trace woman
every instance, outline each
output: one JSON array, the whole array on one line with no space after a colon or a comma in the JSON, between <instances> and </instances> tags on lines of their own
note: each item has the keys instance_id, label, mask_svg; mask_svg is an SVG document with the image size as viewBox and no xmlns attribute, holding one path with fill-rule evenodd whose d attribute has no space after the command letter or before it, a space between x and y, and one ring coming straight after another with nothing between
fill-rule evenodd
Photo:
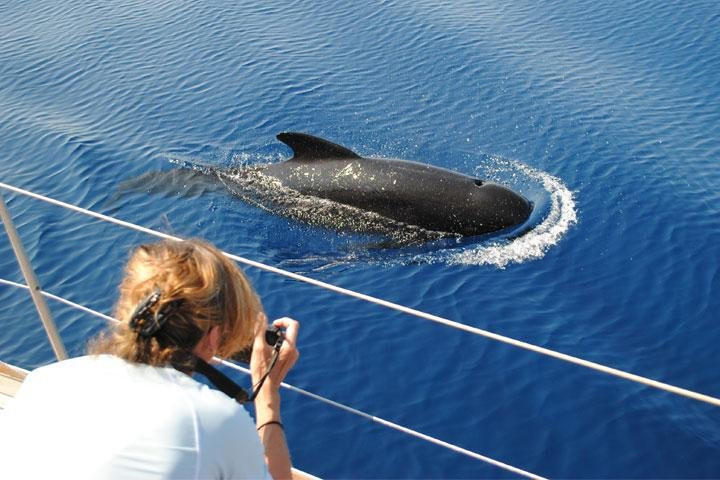
<instances>
[{"instance_id":1,"label":"woman","mask_svg":"<svg viewBox=\"0 0 720 480\"><path fill-rule=\"evenodd\" d=\"M287 318L273 323L285 332L283 342L274 350L265 339L266 321L257 295L237 266L209 244L195 240L179 242L169 241L139 247L128 262L116 310L120 324L91 343L90 355L39 368L29 375L14 400L0 416L0 466L7 478L197 478L226 478L291 477L291 465L280 416L279 385L298 358L296 343L298 323ZM239 389L208 364L214 356L229 357L252 345L251 368L256 416L255 426L246 410L237 402ZM198 370L235 398L199 383L189 376Z\"/></svg>"}]
</instances>

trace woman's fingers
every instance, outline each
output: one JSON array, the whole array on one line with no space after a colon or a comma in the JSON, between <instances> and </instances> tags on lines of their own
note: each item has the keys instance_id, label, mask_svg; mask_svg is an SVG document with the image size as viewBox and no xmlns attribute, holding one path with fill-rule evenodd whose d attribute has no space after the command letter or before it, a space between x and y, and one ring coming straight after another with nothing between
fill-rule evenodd
<instances>
[{"instance_id":1,"label":"woman's fingers","mask_svg":"<svg viewBox=\"0 0 720 480\"><path fill-rule=\"evenodd\" d=\"M273 321L274 326L284 329L284 341L279 353L278 363L271 375L276 382L282 382L288 372L294 365L299 357L299 351L297 347L297 340L299 329L299 322L293 319L286 317Z\"/></svg>"},{"instance_id":2,"label":"woman's fingers","mask_svg":"<svg viewBox=\"0 0 720 480\"><path fill-rule=\"evenodd\" d=\"M284 317L273 321L273 325L280 328L284 329L285 338L295 345L296 343L299 327L299 322L295 320L288 317Z\"/></svg>"}]
</instances>

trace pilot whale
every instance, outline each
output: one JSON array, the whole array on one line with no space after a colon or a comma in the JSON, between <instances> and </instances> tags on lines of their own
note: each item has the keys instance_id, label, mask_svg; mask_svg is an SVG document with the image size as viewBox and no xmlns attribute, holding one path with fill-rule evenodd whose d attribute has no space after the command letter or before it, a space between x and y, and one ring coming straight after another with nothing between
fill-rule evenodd
<instances>
[{"instance_id":1,"label":"pilot whale","mask_svg":"<svg viewBox=\"0 0 720 480\"><path fill-rule=\"evenodd\" d=\"M289 146L293 152L293 157L283 162L223 168L179 160L181 167L159 172L149 172L121 183L119 190L194 196L208 192L231 193L244 201L273 213L322 227L388 236L393 244L415 244L448 236L474 236L503 230L525 223L531 212L533 205L520 195L501 185L438 167L406 160L364 157L341 145L305 133L285 132L277 135L277 139Z\"/></svg>"},{"instance_id":2,"label":"pilot whale","mask_svg":"<svg viewBox=\"0 0 720 480\"><path fill-rule=\"evenodd\" d=\"M277 139L289 146L293 152L293 157L286 161L265 166L262 173L278 180L283 186L306 195L322 198L372 212L399 222L420 227L427 230L463 236L472 236L503 230L526 222L532 210L531 203L520 195L501 185L438 167L406 160L363 157L343 146L305 133L285 132L277 135Z\"/></svg>"}]
</instances>

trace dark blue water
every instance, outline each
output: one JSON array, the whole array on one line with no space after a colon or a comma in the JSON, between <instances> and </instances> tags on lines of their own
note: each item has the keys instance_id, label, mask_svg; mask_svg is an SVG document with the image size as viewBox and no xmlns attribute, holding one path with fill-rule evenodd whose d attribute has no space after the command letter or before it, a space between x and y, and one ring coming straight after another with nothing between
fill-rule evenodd
<instances>
[{"instance_id":1,"label":"dark blue water","mask_svg":"<svg viewBox=\"0 0 720 480\"><path fill-rule=\"evenodd\" d=\"M718 312L720 308L720 11L716 2L621 1L489 2L262 2L178 1L96 2L73 0L61 2L0 2L0 180L171 234L207 238L224 250L525 341L716 396L720 395ZM367 412L542 475L557 477L711 478L720 476L720 410L662 393L248 268L270 316L290 315L302 321L302 357L289 382ZM364 155L412 159L506 183L530 198L537 207L525 235L436 242L418 247L378 249L374 238L314 227L268 213L221 192L119 191L118 184L147 172L174 169L183 161L229 167L287 159L291 152L273 137L286 129L304 131L339 142ZM290 393L286 394L285 417L294 463L300 468L323 477L508 477L507 473ZM122 266L131 248L149 237L3 191L44 289L107 313L111 311ZM54 359L26 292L0 286L0 359L30 369ZM50 304L70 353L81 354L88 338L102 328L101 321L54 303ZM22 281L9 245L1 240L0 278Z\"/></svg>"}]
</instances>

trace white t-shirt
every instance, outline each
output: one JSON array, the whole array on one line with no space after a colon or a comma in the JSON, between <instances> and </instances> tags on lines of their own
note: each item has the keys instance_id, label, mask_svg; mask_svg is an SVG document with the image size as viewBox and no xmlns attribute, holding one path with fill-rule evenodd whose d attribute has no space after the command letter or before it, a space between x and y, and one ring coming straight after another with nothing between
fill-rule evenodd
<instances>
[{"instance_id":1,"label":"white t-shirt","mask_svg":"<svg viewBox=\"0 0 720 480\"><path fill-rule=\"evenodd\" d=\"M36 478L49 479L203 479L268 478L261 444L252 420L246 410L222 393L211 389L175 369L133 364L111 355L100 355L75 358L40 368L29 374L17 395L0 414L0 470L4 479Z\"/></svg>"}]
</instances>

